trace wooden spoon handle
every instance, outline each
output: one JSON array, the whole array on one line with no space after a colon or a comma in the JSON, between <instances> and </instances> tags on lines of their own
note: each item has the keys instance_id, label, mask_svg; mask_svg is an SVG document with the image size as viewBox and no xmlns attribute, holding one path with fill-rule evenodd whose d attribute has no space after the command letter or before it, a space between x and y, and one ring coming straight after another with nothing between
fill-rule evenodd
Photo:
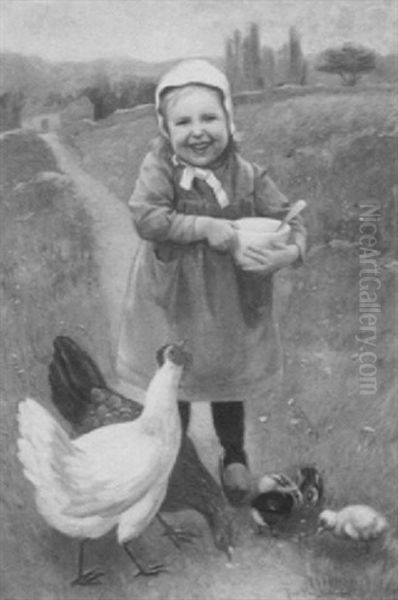
<instances>
[{"instance_id":1,"label":"wooden spoon handle","mask_svg":"<svg viewBox=\"0 0 398 600\"><path fill-rule=\"evenodd\" d=\"M281 229L283 225L288 223L295 217L305 208L307 204L305 200L299 199L301 200L298 200L293 204L288 212L284 218L281 222L277 230L277 231Z\"/></svg>"}]
</instances>

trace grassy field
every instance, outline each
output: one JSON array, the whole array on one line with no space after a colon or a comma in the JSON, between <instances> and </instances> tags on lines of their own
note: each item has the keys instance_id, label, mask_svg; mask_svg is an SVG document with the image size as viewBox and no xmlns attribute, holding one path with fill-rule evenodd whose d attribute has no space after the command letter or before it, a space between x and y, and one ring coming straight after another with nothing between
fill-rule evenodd
<instances>
[{"instance_id":1,"label":"grassy field","mask_svg":"<svg viewBox=\"0 0 398 600\"><path fill-rule=\"evenodd\" d=\"M392 90L316 95L236 107L236 122L242 134L241 146L244 155L261 164L268 164L272 176L291 199L305 198L308 202L306 214L310 246L307 262L301 269L279 275L278 305L286 359L284 401L269 409L271 417L264 454L264 468L278 468L297 460L312 460L320 466L325 476L327 488L327 504L338 507L351 502L369 503L386 513L396 535L398 514L397 502L398 428L395 416L397 391L395 368L397 353L396 307L397 243L397 193L398 109ZM326 538L312 541L307 548L314 587L323 597L335 593L368 600L391 600L398 592L398 577L384 553L366 559L357 556L351 547ZM131 193L139 164L156 129L154 118L98 129L74 138L83 165L125 202ZM377 324L377 393L370 396L360 395L358 376L360 345L356 337L359 333L359 220L361 205L380 204L380 218L377 235L378 262L381 285L378 300L382 307Z\"/></svg>"},{"instance_id":2,"label":"grassy field","mask_svg":"<svg viewBox=\"0 0 398 600\"><path fill-rule=\"evenodd\" d=\"M305 198L309 205L305 215L311 241L307 261L301 268L283 272L277 276L277 304L285 354L285 375L282 396L255 408L247 426L251 447L256 448L259 469L278 469L301 460L315 462L325 475L328 506L338 507L350 502L367 502L387 514L393 534L397 536L398 510L397 500L398 426L396 419L397 384L395 374L397 351L396 310L397 255L397 108L391 91L367 94L363 89L356 94L309 96L237 107L236 121L243 134L242 151L249 159L268 164L272 175L290 199ZM48 397L47 369L53 336L65 332L92 350L107 375L111 370L109 327L100 292L91 219L70 179L58 171L53 157L40 138L30 135L9 134L1 139L0 262L1 288L1 414L2 523L3 567L8 579L4 600L32 600L42 593L40 600L73 599L64 574L72 570L72 542L51 531L36 514L29 485L23 480L15 454L15 417L17 401L29 394L45 401ZM349 598L357 600L392 600L398 595L398 575L395 568L396 554L375 547L368 556L327 536L303 540L299 549L307 565L306 576L318 598ZM84 169L126 203L132 189L139 165L156 130L154 119L144 118L134 122L65 133L64 140ZM359 226L360 204L378 203L380 207L377 241L380 288L377 299L382 308L377 321L377 394L361 396L358 377L359 359ZM212 570L218 559L209 553L200 560L193 550L179 560L175 577L182 580L187 568L198 585L192 598L203 600L213 584L214 600L231 597ZM82 597L109 600L109 589L121 590L118 600L128 596L129 565L122 563L110 583L114 586ZM239 577L253 578L258 555L266 568L273 569L259 547L242 548L246 572ZM173 599L173 580L165 576L162 594ZM136 593L163 600L155 590L138 585ZM41 588L33 589L30 577L38 568L43 579ZM96 557L107 561L107 538L98 545ZM238 585L239 573L229 572L229 581ZM25 578L19 576L18 560L24 565ZM261 424L256 417L266 413L269 418ZM200 579L203 568L208 574L207 581Z\"/></svg>"}]
</instances>

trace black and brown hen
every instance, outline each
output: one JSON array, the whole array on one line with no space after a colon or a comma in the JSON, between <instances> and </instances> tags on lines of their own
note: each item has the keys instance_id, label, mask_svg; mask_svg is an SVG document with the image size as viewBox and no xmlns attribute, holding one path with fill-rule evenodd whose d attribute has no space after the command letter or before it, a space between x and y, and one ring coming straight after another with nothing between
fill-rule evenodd
<instances>
[{"instance_id":1,"label":"black and brown hen","mask_svg":"<svg viewBox=\"0 0 398 600\"><path fill-rule=\"evenodd\" d=\"M74 340L66 336L57 336L53 342L54 350L52 360L49 366L49 379L52 401L64 418L71 424L76 435L80 435L103 426L138 419L143 409L142 404L126 397L108 386L100 370L89 354L82 349ZM161 512L174 512L190 509L197 511L206 519L212 534L215 546L230 557L234 543L233 513L227 503L220 486L212 476L202 462L190 437L185 434L182 439L179 453L169 481L167 493L161 508ZM184 533L172 529L159 514L159 519L174 542L178 545L179 533L184 540Z\"/></svg>"}]
</instances>

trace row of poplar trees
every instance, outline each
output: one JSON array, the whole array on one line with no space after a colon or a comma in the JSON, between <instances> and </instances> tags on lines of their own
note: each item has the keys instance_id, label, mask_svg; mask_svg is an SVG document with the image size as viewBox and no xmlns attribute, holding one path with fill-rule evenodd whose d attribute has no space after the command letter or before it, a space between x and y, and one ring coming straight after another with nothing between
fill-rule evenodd
<instances>
[{"instance_id":1,"label":"row of poplar trees","mask_svg":"<svg viewBox=\"0 0 398 600\"><path fill-rule=\"evenodd\" d=\"M234 92L259 90L279 84L286 83L305 85L307 77L307 64L302 52L299 34L294 27L290 27L288 43L284 44L281 49L276 52L271 48L266 46L261 47L258 24L252 23L247 34L242 36L240 30L235 30L234 35L226 40L225 61L226 72Z\"/></svg>"}]
</instances>

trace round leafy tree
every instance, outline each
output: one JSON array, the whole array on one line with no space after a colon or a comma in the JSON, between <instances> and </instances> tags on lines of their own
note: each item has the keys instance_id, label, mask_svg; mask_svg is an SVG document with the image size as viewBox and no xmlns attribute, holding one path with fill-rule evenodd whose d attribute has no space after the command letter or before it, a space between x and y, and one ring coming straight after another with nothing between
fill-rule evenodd
<instances>
[{"instance_id":1,"label":"round leafy tree","mask_svg":"<svg viewBox=\"0 0 398 600\"><path fill-rule=\"evenodd\" d=\"M317 66L317 70L338 75L342 78L344 85L355 85L358 81L362 74L370 71L376 69L376 53L368 48L351 44L346 44L339 48L335 49L331 48L324 51L321 55Z\"/></svg>"}]
</instances>

